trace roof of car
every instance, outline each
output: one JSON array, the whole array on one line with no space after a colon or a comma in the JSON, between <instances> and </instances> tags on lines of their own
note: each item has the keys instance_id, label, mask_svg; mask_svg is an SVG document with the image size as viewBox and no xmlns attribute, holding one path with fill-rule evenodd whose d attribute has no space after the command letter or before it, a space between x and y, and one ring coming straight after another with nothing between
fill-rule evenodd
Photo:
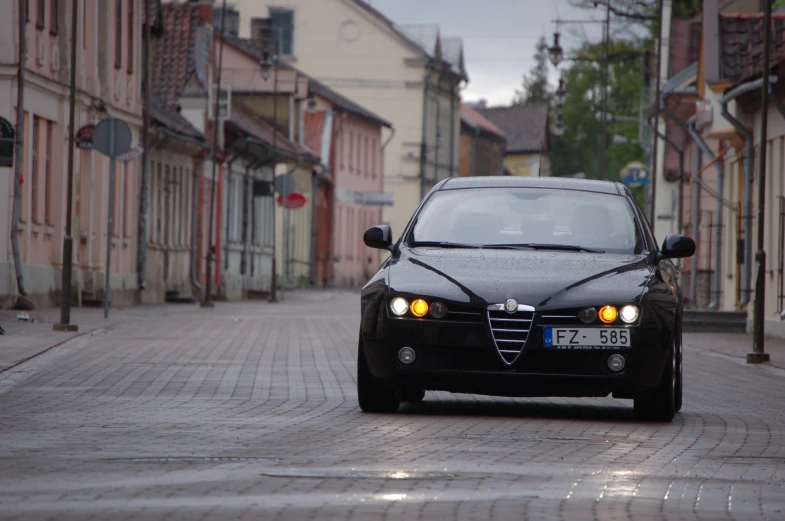
<instances>
[{"instance_id":1,"label":"roof of car","mask_svg":"<svg viewBox=\"0 0 785 521\"><path fill-rule=\"evenodd\" d=\"M513 176L481 176L477 177L468 177L450 178L437 185L437 190L445 190L475 188L547 188L585 191L618 195L622 193L616 182L583 179L556 177L537 178Z\"/></svg>"}]
</instances>

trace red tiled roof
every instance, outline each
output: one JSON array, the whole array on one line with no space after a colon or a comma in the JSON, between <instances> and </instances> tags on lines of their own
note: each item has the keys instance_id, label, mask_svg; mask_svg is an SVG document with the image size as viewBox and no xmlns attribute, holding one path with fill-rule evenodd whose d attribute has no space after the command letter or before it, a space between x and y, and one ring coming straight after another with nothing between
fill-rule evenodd
<instances>
[{"instance_id":1,"label":"red tiled roof","mask_svg":"<svg viewBox=\"0 0 785 521\"><path fill-rule=\"evenodd\" d=\"M742 82L762 73L763 65L763 42L764 38L763 13L752 14L720 14L720 57L721 77L736 82ZM772 32L771 67L778 64L785 59L785 14L776 13L772 15Z\"/></svg>"},{"instance_id":2,"label":"red tiled roof","mask_svg":"<svg viewBox=\"0 0 785 521\"><path fill-rule=\"evenodd\" d=\"M170 106L174 106L191 78L196 77L201 79L198 68L205 65L204 46L197 46L198 32L201 24L198 12L187 3L168 3L163 6L164 33L155 43L153 72L152 77L152 91Z\"/></svg>"},{"instance_id":3,"label":"red tiled roof","mask_svg":"<svg viewBox=\"0 0 785 521\"><path fill-rule=\"evenodd\" d=\"M275 140L275 148L280 152L287 155L295 157L300 157L304 156L313 160L318 160L318 156L308 148L290 140L266 121L253 113L242 105L234 103L232 107L231 117L225 124L233 126L242 132L265 143L271 148Z\"/></svg>"},{"instance_id":4,"label":"red tiled roof","mask_svg":"<svg viewBox=\"0 0 785 521\"><path fill-rule=\"evenodd\" d=\"M507 153L548 152L548 133L547 129L548 117L548 106L545 102L535 104L526 104L503 107L494 107L482 109L477 109L480 113L503 131L507 138Z\"/></svg>"},{"instance_id":5,"label":"red tiled roof","mask_svg":"<svg viewBox=\"0 0 785 521\"><path fill-rule=\"evenodd\" d=\"M462 103L461 108L462 117L470 121L474 127L479 127L502 138L505 138L505 133L485 117L470 106Z\"/></svg>"}]
</instances>

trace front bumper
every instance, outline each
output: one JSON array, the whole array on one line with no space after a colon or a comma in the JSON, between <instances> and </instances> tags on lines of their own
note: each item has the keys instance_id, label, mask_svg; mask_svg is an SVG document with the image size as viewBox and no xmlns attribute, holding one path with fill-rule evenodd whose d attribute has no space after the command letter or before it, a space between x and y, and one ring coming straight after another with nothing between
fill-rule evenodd
<instances>
[{"instance_id":1,"label":"front bumper","mask_svg":"<svg viewBox=\"0 0 785 521\"><path fill-rule=\"evenodd\" d=\"M470 323L428 320L385 318L373 334L363 334L363 345L371 373L394 386L505 396L606 396L611 393L620 398L629 398L658 384L664 370L673 333L654 321L630 328L632 347L600 350L562 350L543 347L544 327L535 315L525 347L513 364L507 365L502 360L491 335L487 321ZM607 358L614 353L622 354L626 360L625 368L616 374L607 367ZM412 365L404 365L397 360L398 351L405 346L413 348L418 356Z\"/></svg>"}]
</instances>

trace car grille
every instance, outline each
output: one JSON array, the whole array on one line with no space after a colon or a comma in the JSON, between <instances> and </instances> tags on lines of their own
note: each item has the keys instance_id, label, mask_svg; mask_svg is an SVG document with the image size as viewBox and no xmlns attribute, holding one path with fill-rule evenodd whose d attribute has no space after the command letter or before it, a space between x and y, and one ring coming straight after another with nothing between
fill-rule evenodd
<instances>
[{"instance_id":1,"label":"car grille","mask_svg":"<svg viewBox=\"0 0 785 521\"><path fill-rule=\"evenodd\" d=\"M539 320L540 325L545 326L559 326L580 325L584 324L578 319L578 314L579 310L575 309L570 309L568 310L554 310L540 313Z\"/></svg>"},{"instance_id":2,"label":"car grille","mask_svg":"<svg viewBox=\"0 0 785 521\"><path fill-rule=\"evenodd\" d=\"M513 314L507 313L506 311L488 310L488 319L492 337L496 347L502 359L507 365L511 365L517 358L525 346L532 324L534 316L534 312L524 311L519 311Z\"/></svg>"}]
</instances>

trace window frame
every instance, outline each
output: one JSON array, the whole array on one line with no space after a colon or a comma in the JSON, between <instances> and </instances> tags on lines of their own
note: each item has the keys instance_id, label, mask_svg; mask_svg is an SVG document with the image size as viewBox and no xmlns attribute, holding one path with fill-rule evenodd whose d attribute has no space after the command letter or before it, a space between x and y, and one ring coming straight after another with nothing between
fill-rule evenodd
<instances>
[{"instance_id":1,"label":"window frame","mask_svg":"<svg viewBox=\"0 0 785 521\"><path fill-rule=\"evenodd\" d=\"M114 51L115 57L114 63L115 69L121 69L123 65L123 22L123 15L122 0L115 0L115 5L114 9L115 13L115 47Z\"/></svg>"},{"instance_id":2,"label":"window frame","mask_svg":"<svg viewBox=\"0 0 785 521\"><path fill-rule=\"evenodd\" d=\"M50 0L50 8L51 12L50 17L50 24L49 31L52 36L57 36L59 31L59 0Z\"/></svg>"},{"instance_id":3,"label":"window frame","mask_svg":"<svg viewBox=\"0 0 785 521\"><path fill-rule=\"evenodd\" d=\"M36 28L40 30L44 30L46 23L46 0L38 0L37 4L36 23Z\"/></svg>"},{"instance_id":4,"label":"window frame","mask_svg":"<svg viewBox=\"0 0 785 521\"><path fill-rule=\"evenodd\" d=\"M276 52L279 58L293 58L295 55L295 10L283 7L270 7L269 12L270 26L276 47ZM288 26L280 26L276 24L276 15L289 15L289 21ZM284 39L288 35L289 52L285 52ZM288 29L289 35L285 34Z\"/></svg>"}]
</instances>

